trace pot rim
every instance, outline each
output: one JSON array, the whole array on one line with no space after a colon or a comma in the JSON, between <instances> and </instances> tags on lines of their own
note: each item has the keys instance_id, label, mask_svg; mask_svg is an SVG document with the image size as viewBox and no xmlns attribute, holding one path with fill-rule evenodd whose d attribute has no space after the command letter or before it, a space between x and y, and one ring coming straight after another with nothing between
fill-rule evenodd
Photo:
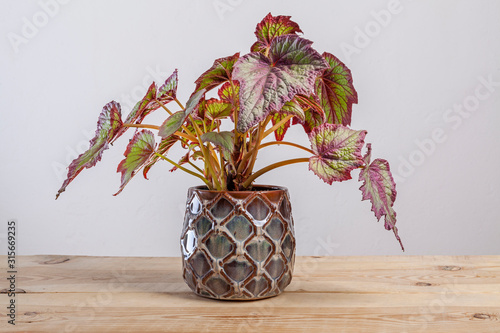
<instances>
[{"instance_id":1,"label":"pot rim","mask_svg":"<svg viewBox=\"0 0 500 333\"><path fill-rule=\"evenodd\" d=\"M253 185L253 189L251 190L236 191L222 190L209 190L207 186L205 185L200 185L191 187L188 189L193 190L206 192L213 193L248 193L246 194L263 192L267 193L274 192L288 192L287 188L283 186L270 185L260 184L255 184L257 185Z\"/></svg>"}]
</instances>

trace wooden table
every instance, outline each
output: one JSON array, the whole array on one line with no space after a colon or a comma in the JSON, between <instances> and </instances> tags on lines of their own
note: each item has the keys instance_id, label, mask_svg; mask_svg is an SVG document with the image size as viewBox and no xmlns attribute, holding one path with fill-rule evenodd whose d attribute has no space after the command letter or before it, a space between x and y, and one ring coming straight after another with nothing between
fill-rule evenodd
<instances>
[{"instance_id":1,"label":"wooden table","mask_svg":"<svg viewBox=\"0 0 500 333\"><path fill-rule=\"evenodd\" d=\"M285 293L277 297L253 302L216 301L199 297L193 294L181 279L181 258L53 256L17 256L16 289L16 326L9 325L6 306L9 299L5 288L0 296L0 332L288 332L487 332L500 333L500 256L403 256L346 257L297 257L293 280ZM0 266L5 274L7 258L3 255ZM2 278L1 289L7 286L6 279Z\"/></svg>"}]
</instances>

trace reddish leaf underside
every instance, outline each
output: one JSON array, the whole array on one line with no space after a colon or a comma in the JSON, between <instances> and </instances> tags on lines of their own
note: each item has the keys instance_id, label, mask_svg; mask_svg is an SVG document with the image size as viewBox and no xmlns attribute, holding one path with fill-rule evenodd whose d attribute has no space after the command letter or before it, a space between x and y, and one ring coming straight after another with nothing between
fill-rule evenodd
<instances>
[{"instance_id":1,"label":"reddish leaf underside","mask_svg":"<svg viewBox=\"0 0 500 333\"><path fill-rule=\"evenodd\" d=\"M141 130L135 134L129 143L124 154L125 158L118 164L117 172L121 172L121 185L117 193L114 194L115 196L119 194L130 180L137 172L140 169L147 163L151 161L152 156L154 156L155 148L155 136L150 130Z\"/></svg>"},{"instance_id":2,"label":"reddish leaf underside","mask_svg":"<svg viewBox=\"0 0 500 333\"><path fill-rule=\"evenodd\" d=\"M90 145L88 150L81 154L75 159L71 163L68 168L67 178L63 183L56 196L56 200L61 193L65 191L66 188L84 168L90 168L96 165L97 162L100 161L103 153L108 147L108 145L118 134L123 125L121 118L121 113L120 106L117 102L113 101L105 105L98 119L97 128L94 138L90 140Z\"/></svg>"},{"instance_id":3,"label":"reddish leaf underside","mask_svg":"<svg viewBox=\"0 0 500 333\"><path fill-rule=\"evenodd\" d=\"M270 46L273 39L279 36L284 35L291 34L302 33L301 29L300 29L298 24L290 19L290 16L274 16L270 13L257 25L256 29L255 34L258 40L252 45L251 50L253 52L265 52Z\"/></svg>"},{"instance_id":4,"label":"reddish leaf underside","mask_svg":"<svg viewBox=\"0 0 500 333\"><path fill-rule=\"evenodd\" d=\"M328 63L330 68L326 69L317 79L315 87L315 92L319 99L326 116L326 123L336 124L350 125L351 121L352 108L352 104L358 102L357 93L353 86L353 82L350 70L337 58L333 55L325 52L323 56Z\"/></svg>"},{"instance_id":5,"label":"reddish leaf underside","mask_svg":"<svg viewBox=\"0 0 500 333\"><path fill-rule=\"evenodd\" d=\"M378 221L383 215L385 221L384 226L386 230L392 230L402 249L404 251L402 242L398 234L398 230L396 226L396 213L392 207L396 198L396 185L391 173L389 164L386 160L380 159L376 159L370 164L371 152L371 145L367 144L368 151L364 158L365 168L361 170L358 180L364 182L360 188L362 194L362 200L369 200L372 204L372 209Z\"/></svg>"},{"instance_id":6,"label":"reddish leaf underside","mask_svg":"<svg viewBox=\"0 0 500 333\"><path fill-rule=\"evenodd\" d=\"M310 158L309 163L309 169L313 171L317 176L330 185L335 181L344 181L352 178L350 172L354 169L363 166L364 162L361 154L361 150L364 144L364 139L366 135L366 130L356 131L342 125L328 124L323 124L312 131L309 135L311 145L315 155Z\"/></svg>"},{"instance_id":7,"label":"reddish leaf underside","mask_svg":"<svg viewBox=\"0 0 500 333\"><path fill-rule=\"evenodd\" d=\"M245 132L255 124L263 119L273 110L280 110L284 104L292 99L297 94L311 95L317 75L328 66L325 60L311 46L312 42L294 35L283 35L273 39L270 47L269 58L258 52L250 53L240 58L234 66L233 79L240 81L240 109L237 127L238 131Z\"/></svg>"},{"instance_id":8,"label":"reddish leaf underside","mask_svg":"<svg viewBox=\"0 0 500 333\"><path fill-rule=\"evenodd\" d=\"M231 79L234 64L239 59L239 53L237 53L232 56L216 59L213 64L212 67L205 72L195 81L196 85L195 91L193 94L203 89L208 91L217 86Z\"/></svg>"}]
</instances>

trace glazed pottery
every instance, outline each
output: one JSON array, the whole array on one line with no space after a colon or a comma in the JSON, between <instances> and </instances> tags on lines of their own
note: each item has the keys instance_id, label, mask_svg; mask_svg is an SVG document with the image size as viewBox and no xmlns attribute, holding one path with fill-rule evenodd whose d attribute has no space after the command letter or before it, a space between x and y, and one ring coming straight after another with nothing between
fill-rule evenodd
<instances>
[{"instance_id":1,"label":"glazed pottery","mask_svg":"<svg viewBox=\"0 0 500 333\"><path fill-rule=\"evenodd\" d=\"M198 295L215 299L232 300L253 300L279 295L291 281L295 256L295 240L289 195L286 188L273 186L255 185L251 191L212 191L203 186L190 188L188 192L185 219L181 236L181 246L183 262L183 277L191 289Z\"/></svg>"}]
</instances>

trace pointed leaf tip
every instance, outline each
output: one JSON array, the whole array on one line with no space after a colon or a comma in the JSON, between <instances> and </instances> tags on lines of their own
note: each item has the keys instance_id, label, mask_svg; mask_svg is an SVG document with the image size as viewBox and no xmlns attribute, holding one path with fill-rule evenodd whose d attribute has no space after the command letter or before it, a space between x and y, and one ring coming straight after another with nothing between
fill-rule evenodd
<instances>
[{"instance_id":1,"label":"pointed leaf tip","mask_svg":"<svg viewBox=\"0 0 500 333\"><path fill-rule=\"evenodd\" d=\"M362 200L369 200L372 204L372 209L378 221L384 215L385 221L384 226L386 230L392 230L402 249L404 251L402 242L398 234L398 230L396 226L396 213L392 207L396 198L396 185L393 178L388 161L381 159L375 159L371 164L366 164L365 168L360 171L359 180L363 183L360 189L362 193ZM370 163L371 151L371 145L367 145L368 151L364 158L366 163Z\"/></svg>"},{"instance_id":2,"label":"pointed leaf tip","mask_svg":"<svg viewBox=\"0 0 500 333\"><path fill-rule=\"evenodd\" d=\"M121 118L121 111L120 104L114 101L112 101L104 106L98 120L97 127L94 138L90 140L90 145L88 150L81 154L75 159L71 163L68 168L67 178L63 183L56 196L56 200L61 193L65 191L67 187L83 169L94 167L99 160L100 162L104 150L108 149L108 145L120 132L123 126Z\"/></svg>"}]
</instances>

